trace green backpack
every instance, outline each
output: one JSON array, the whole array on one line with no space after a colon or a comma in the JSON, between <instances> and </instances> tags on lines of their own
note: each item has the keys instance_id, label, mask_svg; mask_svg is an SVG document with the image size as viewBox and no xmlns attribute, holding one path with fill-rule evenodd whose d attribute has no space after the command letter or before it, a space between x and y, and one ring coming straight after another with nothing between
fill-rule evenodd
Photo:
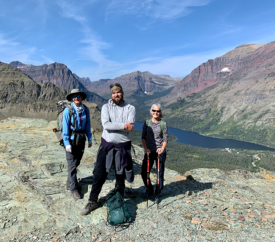
<instances>
[{"instance_id":1,"label":"green backpack","mask_svg":"<svg viewBox=\"0 0 275 242\"><path fill-rule=\"evenodd\" d=\"M130 223L132 219L130 215L127 207L124 201L124 200L116 188L110 192L107 196L107 200L108 216L107 222L112 225L117 225L125 223Z\"/></svg>"}]
</instances>

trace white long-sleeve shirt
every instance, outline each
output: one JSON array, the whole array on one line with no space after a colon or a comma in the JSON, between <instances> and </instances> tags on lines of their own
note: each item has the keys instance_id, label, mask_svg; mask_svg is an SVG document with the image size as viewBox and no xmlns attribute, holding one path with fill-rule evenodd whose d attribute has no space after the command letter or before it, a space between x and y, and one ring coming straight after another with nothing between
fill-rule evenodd
<instances>
[{"instance_id":1,"label":"white long-sleeve shirt","mask_svg":"<svg viewBox=\"0 0 275 242\"><path fill-rule=\"evenodd\" d=\"M119 143L123 143L131 140L131 136L129 131L125 130L124 129L124 124L131 122L135 122L135 113L136 115L135 107L125 102L120 105L116 105L111 98L106 105L105 103L102 108L101 115L101 120L103 128L103 130L102 137L108 142L117 144Z\"/></svg>"}]
</instances>

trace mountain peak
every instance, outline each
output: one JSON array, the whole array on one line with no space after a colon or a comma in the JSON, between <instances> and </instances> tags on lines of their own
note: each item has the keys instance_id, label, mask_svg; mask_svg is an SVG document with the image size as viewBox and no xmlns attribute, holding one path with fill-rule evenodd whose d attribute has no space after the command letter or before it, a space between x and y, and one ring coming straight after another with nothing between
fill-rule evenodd
<instances>
[{"instance_id":1,"label":"mountain peak","mask_svg":"<svg viewBox=\"0 0 275 242\"><path fill-rule=\"evenodd\" d=\"M12 61L12 63L11 61L9 65L17 68L21 68L27 66L27 65L19 61Z\"/></svg>"},{"instance_id":2,"label":"mountain peak","mask_svg":"<svg viewBox=\"0 0 275 242\"><path fill-rule=\"evenodd\" d=\"M239 57L237 58L242 58L253 52L259 48L265 45L265 44L258 45L254 44L245 43L245 44L240 45L236 47L236 48L231 51L230 51L221 57L231 58L229 59L234 58Z\"/></svg>"}]
</instances>

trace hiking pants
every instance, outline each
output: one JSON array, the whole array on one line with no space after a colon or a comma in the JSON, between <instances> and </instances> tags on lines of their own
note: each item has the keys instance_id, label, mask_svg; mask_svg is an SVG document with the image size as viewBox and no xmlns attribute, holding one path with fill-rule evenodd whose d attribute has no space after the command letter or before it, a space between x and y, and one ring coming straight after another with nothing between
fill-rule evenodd
<instances>
[{"instance_id":1,"label":"hiking pants","mask_svg":"<svg viewBox=\"0 0 275 242\"><path fill-rule=\"evenodd\" d=\"M160 169L159 176L160 174L159 180L160 178L159 193L161 194L163 188L164 180L164 173L166 156L166 152L163 152L160 156ZM142 165L142 169L141 174L145 187L147 187L147 154L145 154L144 157ZM156 161L156 168L157 166L158 154L155 152L151 152L149 155L149 173L153 167L154 161ZM150 179L149 177L149 193L153 193L154 189ZM157 188L155 191L155 194L157 194Z\"/></svg>"},{"instance_id":2,"label":"hiking pants","mask_svg":"<svg viewBox=\"0 0 275 242\"><path fill-rule=\"evenodd\" d=\"M101 149L99 147L99 152L93 173L94 175L94 179L89 199L89 202L97 202L99 194L107 178L108 172L106 172L106 157L107 153ZM118 190L122 196L124 195L125 183L125 170L124 173L121 175L116 174L116 183L115 185ZM115 168L114 160L113 158L113 164ZM114 151L117 152L119 151ZM116 173L116 168L115 171Z\"/></svg>"},{"instance_id":3,"label":"hiking pants","mask_svg":"<svg viewBox=\"0 0 275 242\"><path fill-rule=\"evenodd\" d=\"M77 146L72 146L72 153L65 151L66 153L66 157L68 165L68 171L67 186L70 187L70 190L73 191L77 190L79 186L78 187L77 174L77 168L80 164L84 151L85 147L85 142L84 144Z\"/></svg>"}]
</instances>

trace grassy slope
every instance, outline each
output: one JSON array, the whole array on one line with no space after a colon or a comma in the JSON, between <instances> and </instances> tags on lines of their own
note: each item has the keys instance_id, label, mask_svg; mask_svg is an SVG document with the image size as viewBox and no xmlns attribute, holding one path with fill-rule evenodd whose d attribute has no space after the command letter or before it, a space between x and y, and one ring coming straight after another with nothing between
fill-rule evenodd
<instances>
[{"instance_id":1,"label":"grassy slope","mask_svg":"<svg viewBox=\"0 0 275 242\"><path fill-rule=\"evenodd\" d=\"M169 124L169 126L185 130L194 131L198 132L202 134L214 137L227 138L255 143L271 147L275 147L275 126L271 124L267 125L263 124L259 126L255 125L263 116L269 112L272 113L268 110L257 114L258 109L252 108L248 109L245 107L238 110L239 118L237 119L232 116L222 123L220 123L220 119L225 111L224 108L218 108L219 102L214 96L211 101L204 99L204 95L216 87L215 85L198 93L192 94L165 107L165 108L171 111L164 118ZM222 93L225 89L220 89L219 92ZM191 108L193 108L194 112L190 112ZM257 113L256 117L250 118ZM209 105L205 105L208 101Z\"/></svg>"}]
</instances>

